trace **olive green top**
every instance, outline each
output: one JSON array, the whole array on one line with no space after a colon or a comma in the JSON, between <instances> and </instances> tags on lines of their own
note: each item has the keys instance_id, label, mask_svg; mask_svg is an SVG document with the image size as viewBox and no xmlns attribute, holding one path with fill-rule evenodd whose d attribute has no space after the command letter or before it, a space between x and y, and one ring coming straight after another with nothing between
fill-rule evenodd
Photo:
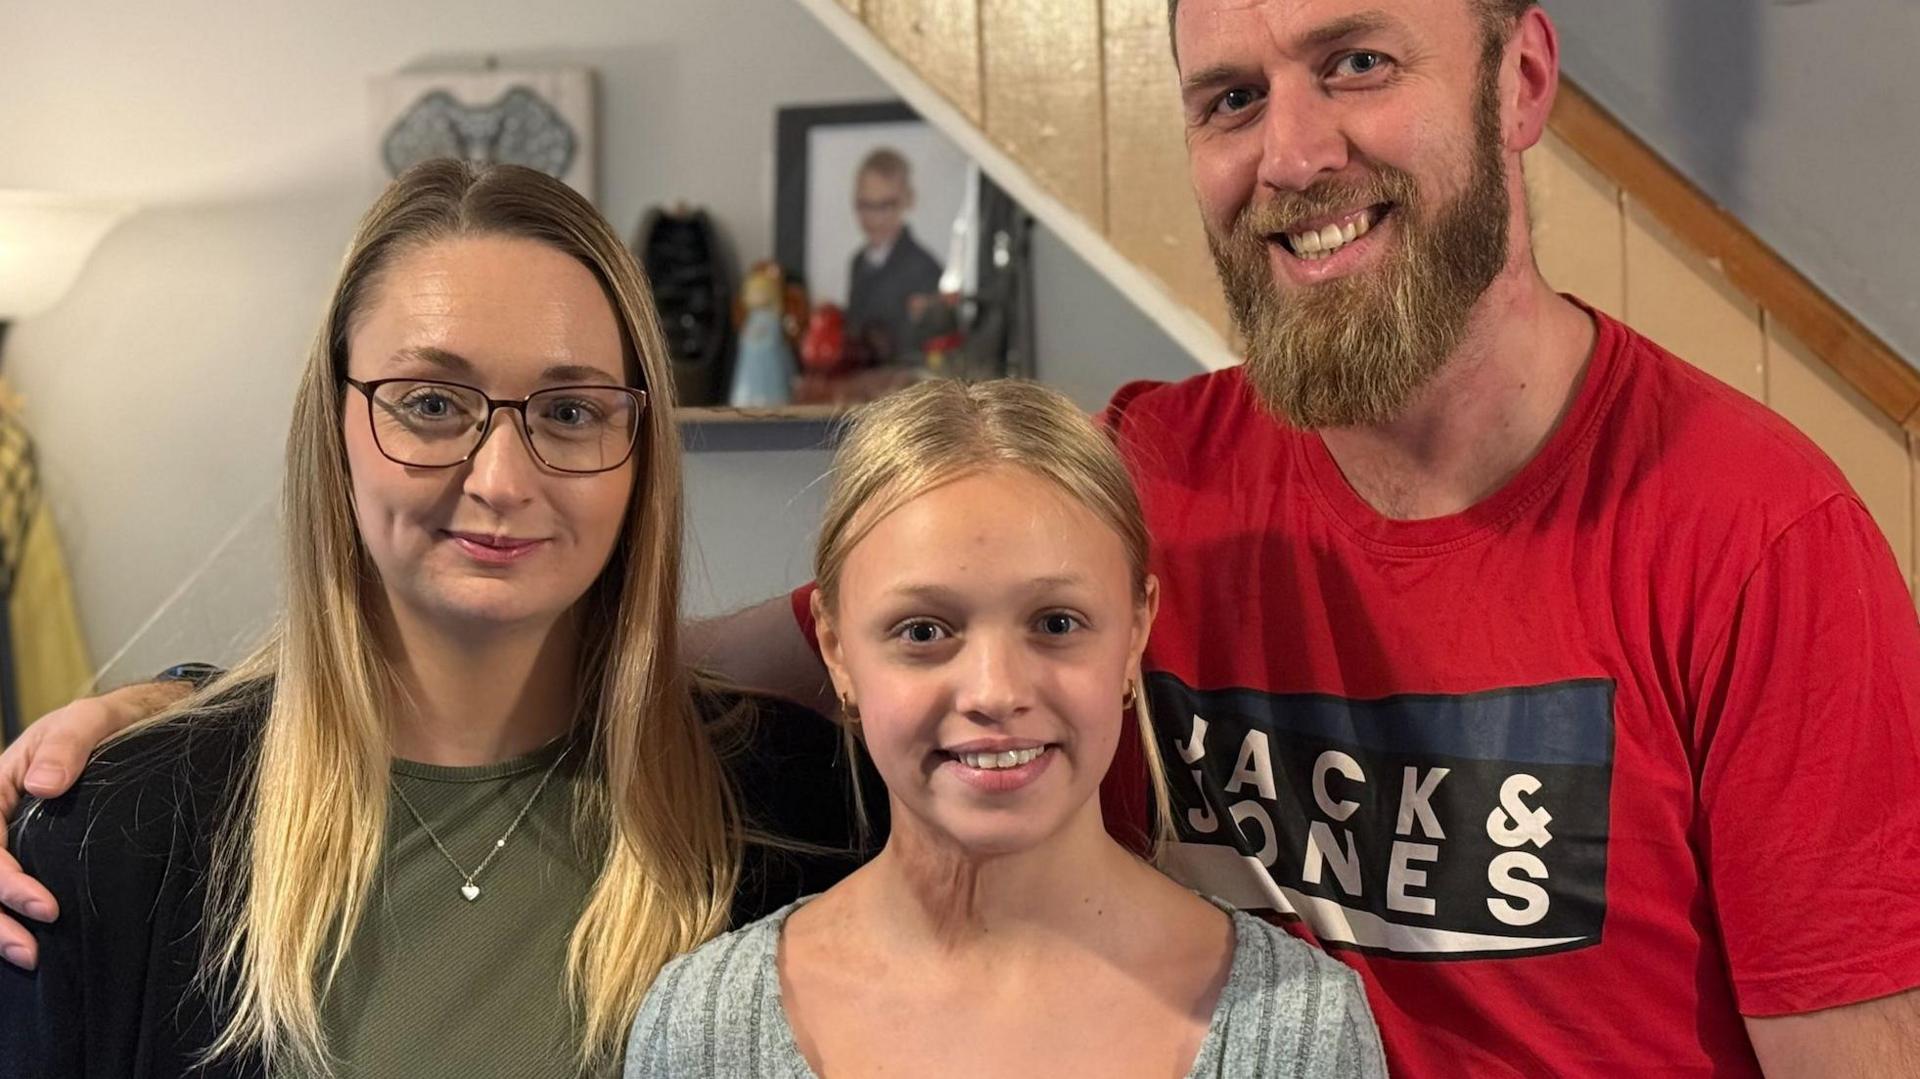
<instances>
[{"instance_id":1,"label":"olive green top","mask_svg":"<svg viewBox=\"0 0 1920 1079\"><path fill-rule=\"evenodd\" d=\"M323 1024L341 1076L406 1079L566 1076L576 1073L576 1027L569 1014L565 986L566 945L597 871L597 853L578 848L571 824L573 787L581 746L561 763L511 838L475 882L480 895L470 902L460 892L464 881L397 797L391 799L387 857L337 980L323 1003ZM393 779L451 855L468 873L479 865L527 802L564 745L557 744L520 758L482 767L450 768L395 761Z\"/></svg>"},{"instance_id":2,"label":"olive green top","mask_svg":"<svg viewBox=\"0 0 1920 1079\"><path fill-rule=\"evenodd\" d=\"M272 686L262 682L240 687L221 701L111 744L93 760L67 797L32 804L8 828L12 851L58 898L62 917L36 929L42 964L31 974L0 963L0 1075L260 1078L265 1072L256 1046L199 1066L230 1017L232 984L203 976L215 950L204 893L230 814L247 809ZM598 842L576 851L569 818L583 763L584 742L565 757L521 827L479 878L475 902L461 897L462 873L448 864L400 801L393 799L383 864L340 975L322 998L324 1038L341 1078L449 1075L476 1078L573 1075L572 1030L564 988L565 946L598 865ZM850 774L839 727L786 702L703 693L698 707L725 737L716 740L750 831L793 839L799 846L748 845L733 905L735 924L744 924L844 878L867 850L848 810L850 781L860 783L879 839L885 836L885 790L869 763ZM393 777L466 871L476 867L530 797L559 746L487 767L455 769L396 763Z\"/></svg>"}]
</instances>

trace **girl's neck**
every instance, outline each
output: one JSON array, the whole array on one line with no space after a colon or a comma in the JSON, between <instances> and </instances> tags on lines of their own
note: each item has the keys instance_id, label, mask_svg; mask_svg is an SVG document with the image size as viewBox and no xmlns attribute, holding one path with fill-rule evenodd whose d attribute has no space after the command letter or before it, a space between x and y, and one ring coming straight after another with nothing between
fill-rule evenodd
<instances>
[{"instance_id":1,"label":"girl's neck","mask_svg":"<svg viewBox=\"0 0 1920 1079\"><path fill-rule=\"evenodd\" d=\"M935 949L950 953L1027 948L1051 938L1083 937L1114 925L1125 913L1111 909L1116 897L1138 894L1129 877L1155 873L1108 836L1095 799L1058 832L1031 849L1008 855L976 858L930 830L896 804L893 830L885 848L862 873L867 879L867 915L894 947Z\"/></svg>"},{"instance_id":2,"label":"girl's neck","mask_svg":"<svg viewBox=\"0 0 1920 1079\"><path fill-rule=\"evenodd\" d=\"M393 756L426 764L457 767L491 764L528 754L568 732L574 720L579 696L578 671L579 631L572 612L545 626L521 627L490 634L453 636L396 612L388 621L393 660L402 698L394 703Z\"/></svg>"}]
</instances>

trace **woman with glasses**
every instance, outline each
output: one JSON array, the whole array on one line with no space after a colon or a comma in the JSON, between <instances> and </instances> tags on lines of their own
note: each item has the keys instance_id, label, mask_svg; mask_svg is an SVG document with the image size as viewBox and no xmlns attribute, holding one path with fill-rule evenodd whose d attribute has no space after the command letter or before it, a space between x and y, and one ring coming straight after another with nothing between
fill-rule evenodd
<instances>
[{"instance_id":1,"label":"woman with glasses","mask_svg":"<svg viewBox=\"0 0 1920 1079\"><path fill-rule=\"evenodd\" d=\"M55 894L60 916L41 932L39 971L0 974L0 1073L27 1076L296 1074L522 1076L602 1071L616 1063L628 1023L661 965L728 923L745 825L793 825L756 812L753 775L733 774L749 805L736 808L719 744L732 734L792 740L740 755L813 788L835 741L826 723L715 721L722 706L675 662L681 513L679 442L665 399L670 365L638 267L605 221L569 188L530 170L434 162L405 173L368 213L353 241L297 395L285 470L286 608L266 645L182 706L137 727L102 750L70 796L30 807L17 826L12 849ZM781 881L772 860L749 883L777 899L830 880Z\"/></svg>"}]
</instances>

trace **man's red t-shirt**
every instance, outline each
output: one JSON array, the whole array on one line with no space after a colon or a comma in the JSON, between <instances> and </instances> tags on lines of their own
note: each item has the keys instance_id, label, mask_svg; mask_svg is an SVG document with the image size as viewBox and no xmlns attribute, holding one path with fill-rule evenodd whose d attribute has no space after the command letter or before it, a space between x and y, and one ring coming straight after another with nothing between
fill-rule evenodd
<instances>
[{"instance_id":1,"label":"man's red t-shirt","mask_svg":"<svg viewBox=\"0 0 1920 1079\"><path fill-rule=\"evenodd\" d=\"M1413 522L1383 519L1350 489L1319 437L1280 426L1255 403L1238 370L1120 390L1108 413L1148 512L1163 600L1146 656L1148 695L1170 775L1179 834L1167 868L1193 888L1278 917L1361 972L1396 1075L1758 1075L1741 1019L1852 1003L1920 985L1920 623L1888 545L1837 469L1788 423L1597 313L1598 342L1577 398L1543 451L1498 493L1458 516ZM1133 837L1145 817L1144 772L1131 725L1102 797L1114 833Z\"/></svg>"}]
</instances>

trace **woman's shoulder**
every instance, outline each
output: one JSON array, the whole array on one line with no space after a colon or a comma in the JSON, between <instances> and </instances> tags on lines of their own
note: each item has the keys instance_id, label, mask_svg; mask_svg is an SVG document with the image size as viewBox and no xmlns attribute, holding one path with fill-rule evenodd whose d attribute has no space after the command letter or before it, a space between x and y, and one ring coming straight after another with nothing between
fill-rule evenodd
<instances>
[{"instance_id":1,"label":"woman's shoulder","mask_svg":"<svg viewBox=\"0 0 1920 1079\"><path fill-rule=\"evenodd\" d=\"M257 743L273 698L271 684L259 682L236 685L186 710L171 715L104 746L90 762L81 782L117 777L147 779L183 773L197 781L224 777L234 757L250 752Z\"/></svg>"},{"instance_id":2,"label":"woman's shoulder","mask_svg":"<svg viewBox=\"0 0 1920 1079\"><path fill-rule=\"evenodd\" d=\"M629 1077L684 1077L729 1075L741 1055L766 1062L759 1050L778 1019L777 961L782 924L798 903L791 904L743 927L721 935L669 962L654 981L629 1036L625 1075Z\"/></svg>"},{"instance_id":3,"label":"woman's shoulder","mask_svg":"<svg viewBox=\"0 0 1920 1079\"><path fill-rule=\"evenodd\" d=\"M98 1061L100 1073L132 1074L136 1054L158 1073L176 1074L214 1037L216 1009L197 983L206 931L205 895L217 813L224 812L245 771L243 756L255 742L263 706L225 707L217 700L210 707L164 718L116 740L96 754L66 796L32 803L13 825L13 849L24 870L44 884L58 902L58 918L34 927L40 953L39 969L30 977L0 970L0 1060L15 1060L23 1074L79 1074L81 1061ZM259 1074L250 1063L205 1068L206 1075Z\"/></svg>"},{"instance_id":4,"label":"woman's shoulder","mask_svg":"<svg viewBox=\"0 0 1920 1079\"><path fill-rule=\"evenodd\" d=\"M1222 1050L1228 1074L1267 1075L1276 1054L1288 1058L1288 1066L1305 1069L1297 1073L1370 1079L1385 1074L1380 1040L1359 975L1351 968L1282 929L1248 913L1234 910L1235 952L1217 1016L1224 1017L1230 1035ZM1258 1016L1257 1022L1235 1022L1240 1016Z\"/></svg>"},{"instance_id":5,"label":"woman's shoulder","mask_svg":"<svg viewBox=\"0 0 1920 1079\"><path fill-rule=\"evenodd\" d=\"M171 716L111 742L96 753L68 792L57 798L30 801L12 825L13 841L21 858L49 864L78 855L83 844L92 852L110 847L117 853L161 856L170 853L182 835L196 833L213 814L224 811L248 757L255 746L271 696L267 689L246 686L192 711Z\"/></svg>"}]
</instances>

